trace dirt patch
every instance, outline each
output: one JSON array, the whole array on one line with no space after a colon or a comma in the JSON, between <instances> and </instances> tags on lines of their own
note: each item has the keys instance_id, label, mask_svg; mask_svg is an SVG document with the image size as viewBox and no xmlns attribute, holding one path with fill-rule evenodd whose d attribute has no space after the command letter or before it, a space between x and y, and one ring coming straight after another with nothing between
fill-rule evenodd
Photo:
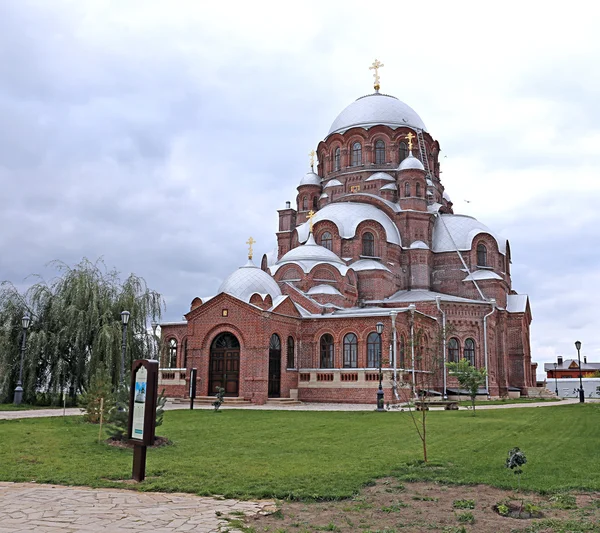
<instances>
[{"instance_id":1,"label":"dirt patch","mask_svg":"<svg viewBox=\"0 0 600 533\"><path fill-rule=\"evenodd\" d=\"M133 449L134 445L131 441L113 438L111 437L105 441L108 445L119 448ZM171 445L172 443L168 438L164 437L157 436L153 445L152 448L156 448L164 446Z\"/></svg>"},{"instance_id":2,"label":"dirt patch","mask_svg":"<svg viewBox=\"0 0 600 533\"><path fill-rule=\"evenodd\" d=\"M437 531L445 533L475 532L479 533L532 532L548 533L569 531L576 532L600 532L600 493L569 493L567 499L535 494L520 494L483 485L471 486L459 486L430 483L405 483L393 478L383 478L372 486L364 488L355 498L334 502L279 502L278 509L275 513L246 520L246 532L303 533L322 531L376 533L425 532ZM512 518L509 513L520 508L524 511L523 518ZM505 505L509 510L508 516L503 516L496 511L499 505ZM572 505L565 505L563 501L569 501ZM533 518L524 518L528 514Z\"/></svg>"}]
</instances>

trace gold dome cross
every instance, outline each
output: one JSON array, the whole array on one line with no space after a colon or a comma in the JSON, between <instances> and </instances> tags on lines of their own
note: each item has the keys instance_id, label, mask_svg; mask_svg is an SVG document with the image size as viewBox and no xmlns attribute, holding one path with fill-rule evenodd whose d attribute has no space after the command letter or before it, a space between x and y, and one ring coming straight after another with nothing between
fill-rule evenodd
<instances>
[{"instance_id":1,"label":"gold dome cross","mask_svg":"<svg viewBox=\"0 0 600 533\"><path fill-rule=\"evenodd\" d=\"M248 259L251 260L253 256L253 250L252 245L256 243L256 242L251 236L246 243L247 244L249 245L248 255Z\"/></svg>"},{"instance_id":2,"label":"gold dome cross","mask_svg":"<svg viewBox=\"0 0 600 533\"><path fill-rule=\"evenodd\" d=\"M384 67L384 64L379 61L380 60L375 59L375 60L369 68L370 70L374 70L374 89L378 92L380 88L380 79L378 71L378 69Z\"/></svg>"}]
</instances>

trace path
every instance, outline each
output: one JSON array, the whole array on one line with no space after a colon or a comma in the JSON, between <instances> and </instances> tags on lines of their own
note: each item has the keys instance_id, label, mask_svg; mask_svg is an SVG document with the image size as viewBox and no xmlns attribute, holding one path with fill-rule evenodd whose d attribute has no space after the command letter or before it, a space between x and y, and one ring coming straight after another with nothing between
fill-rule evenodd
<instances>
[{"instance_id":1,"label":"path","mask_svg":"<svg viewBox=\"0 0 600 533\"><path fill-rule=\"evenodd\" d=\"M0 533L55 533L96 532L113 533L120 532L135 533L139 532L168 533L188 532L193 533L208 533L226 531L228 522L222 517L229 516L233 518L238 514L253 515L262 512L273 512L275 508L273 501L262 501L256 502L209 498L177 493L142 493L129 490L76 488L28 483L0 483Z\"/></svg>"}]
</instances>

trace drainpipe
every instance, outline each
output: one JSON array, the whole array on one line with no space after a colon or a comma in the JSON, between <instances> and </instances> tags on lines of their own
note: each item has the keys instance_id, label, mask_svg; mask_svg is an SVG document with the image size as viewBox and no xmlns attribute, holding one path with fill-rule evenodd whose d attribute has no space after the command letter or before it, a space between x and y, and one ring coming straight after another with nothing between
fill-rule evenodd
<instances>
[{"instance_id":1,"label":"drainpipe","mask_svg":"<svg viewBox=\"0 0 600 533\"><path fill-rule=\"evenodd\" d=\"M415 357L414 334L414 314L416 309L416 305L412 302L408 307L411 314L410 330L411 340L411 349L412 371L412 389L413 397L416 397L416 388L415 365Z\"/></svg>"},{"instance_id":2,"label":"drainpipe","mask_svg":"<svg viewBox=\"0 0 600 533\"><path fill-rule=\"evenodd\" d=\"M399 397L397 387L397 336L396 321L397 311L391 311L390 315L392 324L393 338L393 345L392 349L393 359L393 389L394 395L398 401Z\"/></svg>"},{"instance_id":3,"label":"drainpipe","mask_svg":"<svg viewBox=\"0 0 600 533\"><path fill-rule=\"evenodd\" d=\"M489 384L488 363L488 357L487 334L487 318L493 314L495 310L496 306L496 300L492 298L489 301L490 305L492 305L492 310L488 314L484 315L483 319L484 339L484 353L485 361L484 359L486 374L486 387L488 399L490 398Z\"/></svg>"},{"instance_id":4,"label":"drainpipe","mask_svg":"<svg viewBox=\"0 0 600 533\"><path fill-rule=\"evenodd\" d=\"M442 331L443 353L443 399L447 401L447 376L446 359L447 355L446 350L446 313L442 310L440 305L441 301L441 296L436 296L436 303L438 310L442 315Z\"/></svg>"}]
</instances>

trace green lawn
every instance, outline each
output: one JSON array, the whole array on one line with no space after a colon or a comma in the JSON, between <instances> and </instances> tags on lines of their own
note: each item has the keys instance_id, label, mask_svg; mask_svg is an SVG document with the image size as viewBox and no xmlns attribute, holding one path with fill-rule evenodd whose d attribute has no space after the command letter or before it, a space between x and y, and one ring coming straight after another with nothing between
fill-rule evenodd
<instances>
[{"instance_id":1,"label":"green lawn","mask_svg":"<svg viewBox=\"0 0 600 533\"><path fill-rule=\"evenodd\" d=\"M563 400L556 398L515 398L513 399L483 400L476 400L475 405L478 406L495 405L518 404L536 403L551 402L559 402ZM459 402L459 405L465 407L470 407L473 403L469 400Z\"/></svg>"},{"instance_id":2,"label":"green lawn","mask_svg":"<svg viewBox=\"0 0 600 533\"><path fill-rule=\"evenodd\" d=\"M600 404L576 405L479 411L475 417L468 411L429 412L429 467L420 467L421 447L407 412L323 412L228 410L217 413L206 410L165 412L165 424L157 432L173 440L174 445L148 451L147 480L139 487L143 490L181 491L228 496L331 499L350 496L377 477L393 475L405 480L438 480L450 483L484 483L512 489L516 481L515 476L503 466L508 449L518 445L528 456L522 479L522 488L547 492L568 489L600 490ZM0 481L32 481L97 486L119 486L114 480L130 478L133 452L97 443L98 426L84 424L79 417L0 421Z\"/></svg>"},{"instance_id":3,"label":"green lawn","mask_svg":"<svg viewBox=\"0 0 600 533\"><path fill-rule=\"evenodd\" d=\"M28 410L51 409L57 409L63 407L49 406L41 406L25 404L18 405L18 406L11 403L7 404L0 403L0 411L15 411Z\"/></svg>"}]
</instances>

